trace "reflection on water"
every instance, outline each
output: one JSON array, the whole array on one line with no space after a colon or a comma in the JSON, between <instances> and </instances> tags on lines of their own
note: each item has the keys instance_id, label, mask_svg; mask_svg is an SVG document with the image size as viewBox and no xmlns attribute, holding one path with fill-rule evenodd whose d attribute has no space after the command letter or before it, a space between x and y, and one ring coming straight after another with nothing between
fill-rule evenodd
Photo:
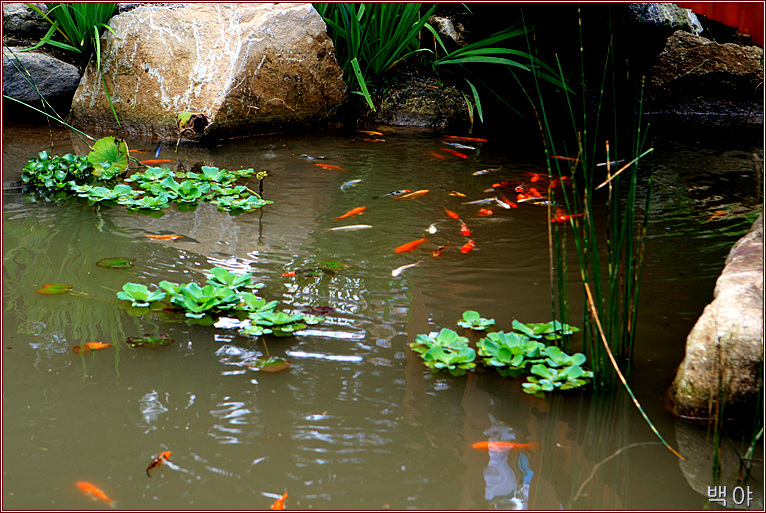
<instances>
[{"instance_id":1,"label":"reflection on water","mask_svg":"<svg viewBox=\"0 0 766 513\"><path fill-rule=\"evenodd\" d=\"M89 479L128 509L266 509L287 489L290 509L700 509L708 502L671 454L659 445L622 393L604 398L580 391L542 399L523 394L519 382L482 371L462 377L429 373L407 345L416 334L453 328L465 309L476 310L506 330L514 318L533 323L550 320L546 209L528 204L481 218L477 206L462 203L486 197L484 190L499 179L518 179L543 169L538 157L504 139L486 143L466 159L436 159L428 155L442 146L437 133L392 129L385 145L366 145L353 137L263 138L208 148L182 145L178 160L227 168L268 168L263 194L275 203L255 213L232 217L203 204L194 213L170 210L157 219L78 202L32 203L16 191L5 191L3 209L3 399L4 469L4 508L80 509L89 504L73 483ZM635 389L645 409L667 439L677 430L661 399L683 354L684 338L707 301L729 245L748 227L755 200L746 190L748 146L713 153L665 141L669 148L658 147L650 234L636 348ZM290 312L322 309L325 320L286 338L255 339L238 334L239 321L225 318L214 327L189 324L166 312L136 313L114 298L124 283L203 282L213 266L250 274L265 285L260 294ZM293 363L285 372L270 374L249 369L244 362L270 353ZM167 333L175 343L159 349L127 348L125 338L145 334ZM444 216L444 207L458 212L470 228L478 249L461 255L459 225ZM336 217L358 206L368 207L357 219L372 229L335 232ZM479 440L541 444L533 449L490 451L471 448ZM80 295L42 296L32 292L44 283L70 283ZM396 254L393 249L422 235L432 223L437 229L417 252ZM40 152L37 132L20 132L13 151ZM126 271L95 267L102 257L131 257L136 265ZM115 344L106 350L75 356L71 346L98 340ZM402 188L431 191L418 199L396 200L379 196ZM146 465L163 450L172 450L172 459L145 476ZM322 170L301 155L327 155L324 161L350 171ZM149 241L144 233L175 233L183 237L173 241ZM472 176L474 171L503 164L506 175ZM21 159L5 152L3 164L18 170ZM392 269L421 260L420 264L394 278ZM447 243L451 246L437 259L429 251ZM439 186L466 194L466 199L447 195ZM342 184L357 179L362 181L341 191Z\"/></svg>"}]
</instances>

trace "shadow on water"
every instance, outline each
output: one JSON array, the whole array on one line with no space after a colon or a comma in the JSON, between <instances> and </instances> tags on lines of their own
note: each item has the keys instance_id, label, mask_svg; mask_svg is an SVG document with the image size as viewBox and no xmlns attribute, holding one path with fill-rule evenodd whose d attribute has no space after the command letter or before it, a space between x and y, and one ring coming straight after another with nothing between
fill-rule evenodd
<instances>
[{"instance_id":1,"label":"shadow on water","mask_svg":"<svg viewBox=\"0 0 766 513\"><path fill-rule=\"evenodd\" d=\"M232 169L269 169L263 196L275 202L260 211L233 217L202 204L195 213L170 209L160 218L133 215L120 208L95 208L79 201L32 203L16 189L6 187L3 198L3 468L3 507L11 509L79 509L89 506L74 482L91 481L126 509L265 509L287 489L287 509L700 509L709 505L705 490L685 477L692 472L658 444L622 392L604 398L580 391L542 399L522 393L519 380L503 379L486 370L460 377L429 373L408 346L416 334L455 327L464 310L475 309L508 331L514 318L529 323L550 321L546 209L528 204L483 217L467 202L489 196L482 191L498 180L521 179L544 168L537 155L498 136L460 158L443 151L439 133L387 128L384 143L361 142L358 134L307 138L271 137L235 142L210 149L183 145L173 166L203 164ZM705 432L678 425L664 408L663 396L683 355L685 337L708 301L729 246L750 227L760 199L753 190L752 152L758 152L759 134L750 141L676 141L657 136L652 220L642 292L633 384L644 408L667 439ZM204 271L216 266L253 274L266 285L261 294L293 312L327 306L326 320L292 337L267 340L269 353L291 360L290 370L272 375L248 370L243 362L266 351L263 342L230 329L189 325L166 313L132 314L114 296L126 281L142 283L205 281ZM13 182L28 158L50 145L47 127L4 131L3 181ZM123 343L127 337L156 332L168 333L175 342L160 349L132 348ZM464 255L457 250L467 240L443 209L457 211L471 230L478 249ZM65 282L87 296L41 296L33 291L48 282ZM518 443L516 450L493 452L471 448L482 439ZM105 257L131 257L135 266L124 271L94 266ZM54 133L56 153L83 152L66 132ZM99 339L115 347L78 356L72 346ZM397 200L378 196L400 189L431 191L420 198ZM427 241L416 251L398 254L393 249L426 233ZM165 449L173 451L170 460L146 475L147 464ZM148 240L143 234L172 233L184 236L174 241ZM356 206L367 206L362 215L339 221L332 220ZM330 231L345 224L370 224L359 231ZM501 165L504 171L475 177L473 171ZM583 304L574 300L572 322L577 325ZM420 261L394 278L391 269ZM431 257L432 249L450 243L440 258ZM750 482L757 495L762 505L762 482ZM335 164L349 171L322 169L316 163ZM447 195L439 186L466 194L465 198ZM342 191L340 186L351 179L362 181ZM129 141L131 149L151 144ZM343 263L329 270L327 260ZM424 232L434 222L437 233Z\"/></svg>"}]
</instances>

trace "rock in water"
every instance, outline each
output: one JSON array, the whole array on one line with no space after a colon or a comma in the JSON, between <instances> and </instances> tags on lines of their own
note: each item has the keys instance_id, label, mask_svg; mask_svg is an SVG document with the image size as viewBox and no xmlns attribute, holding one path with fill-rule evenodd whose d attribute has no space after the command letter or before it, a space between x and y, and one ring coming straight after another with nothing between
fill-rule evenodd
<instances>
[{"instance_id":1,"label":"rock in water","mask_svg":"<svg viewBox=\"0 0 766 513\"><path fill-rule=\"evenodd\" d=\"M62 99L68 100L76 92L80 79L80 74L77 67L41 53L35 52L18 52L19 48L5 47L3 51L3 94L26 103L32 103L40 101L40 97L33 87L28 82L24 75L28 71L32 79L41 93L49 102L56 103Z\"/></svg>"},{"instance_id":2,"label":"rock in water","mask_svg":"<svg viewBox=\"0 0 766 513\"><path fill-rule=\"evenodd\" d=\"M128 137L150 137L173 141L179 136L175 118L182 112L203 113L210 123L204 134L219 138L228 138L304 129L334 121L336 112L348 95L324 21L310 4L249 4L199 3L174 6L145 5L114 17L109 23L115 34L105 30L102 40L101 68L122 126L118 128L96 69L95 59L91 59L73 101L70 119L78 127Z\"/></svg>"}]
</instances>

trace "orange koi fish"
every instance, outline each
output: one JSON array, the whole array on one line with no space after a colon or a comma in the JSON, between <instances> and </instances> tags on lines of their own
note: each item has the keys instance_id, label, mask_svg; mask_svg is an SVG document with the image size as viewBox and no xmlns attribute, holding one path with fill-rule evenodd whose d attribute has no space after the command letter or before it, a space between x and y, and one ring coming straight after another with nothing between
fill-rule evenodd
<instances>
[{"instance_id":1,"label":"orange koi fish","mask_svg":"<svg viewBox=\"0 0 766 513\"><path fill-rule=\"evenodd\" d=\"M465 194L460 192L447 189L445 187L441 186L439 187L442 189L448 194L452 196L461 197L466 197L466 195Z\"/></svg>"},{"instance_id":2,"label":"orange koi fish","mask_svg":"<svg viewBox=\"0 0 766 513\"><path fill-rule=\"evenodd\" d=\"M143 234L147 237L151 239L158 240L173 240L182 238L182 236L180 235L171 234L167 235L159 235Z\"/></svg>"},{"instance_id":3,"label":"orange koi fish","mask_svg":"<svg viewBox=\"0 0 766 513\"><path fill-rule=\"evenodd\" d=\"M445 208L446 209L444 209L448 216L453 219L460 219L459 215Z\"/></svg>"},{"instance_id":4,"label":"orange koi fish","mask_svg":"<svg viewBox=\"0 0 766 513\"><path fill-rule=\"evenodd\" d=\"M484 142L488 141L487 139L470 137L457 136L449 135L444 135L443 138L460 140L478 142Z\"/></svg>"},{"instance_id":5,"label":"orange koi fish","mask_svg":"<svg viewBox=\"0 0 766 513\"><path fill-rule=\"evenodd\" d=\"M97 350L103 349L107 347L112 347L112 344L105 343L99 342L89 342L84 345L73 346L73 351L77 354L82 354Z\"/></svg>"},{"instance_id":6,"label":"orange koi fish","mask_svg":"<svg viewBox=\"0 0 766 513\"><path fill-rule=\"evenodd\" d=\"M498 189L516 187L523 184L523 180L515 180L511 181L504 181L491 184L494 189Z\"/></svg>"},{"instance_id":7,"label":"orange koi fish","mask_svg":"<svg viewBox=\"0 0 766 513\"><path fill-rule=\"evenodd\" d=\"M321 168L330 170L347 171L349 170L338 166L325 164L317 163L315 163L315 165Z\"/></svg>"},{"instance_id":8,"label":"orange koi fish","mask_svg":"<svg viewBox=\"0 0 766 513\"><path fill-rule=\"evenodd\" d=\"M175 160L169 159L152 159L148 160L140 161L141 164L148 164L146 165L153 164L175 162Z\"/></svg>"},{"instance_id":9,"label":"orange koi fish","mask_svg":"<svg viewBox=\"0 0 766 513\"><path fill-rule=\"evenodd\" d=\"M550 221L551 223L566 222L573 218L577 217L581 217L585 215L583 213L575 214L567 215L569 214L559 214L557 211L557 216L551 219Z\"/></svg>"},{"instance_id":10,"label":"orange koi fish","mask_svg":"<svg viewBox=\"0 0 766 513\"><path fill-rule=\"evenodd\" d=\"M334 220L338 220L361 214L368 207L362 206L353 209L346 213L341 216L334 218Z\"/></svg>"},{"instance_id":11,"label":"orange koi fish","mask_svg":"<svg viewBox=\"0 0 766 513\"><path fill-rule=\"evenodd\" d=\"M153 150L142 150L132 149L128 151L131 153L149 153Z\"/></svg>"},{"instance_id":12,"label":"orange koi fish","mask_svg":"<svg viewBox=\"0 0 766 513\"><path fill-rule=\"evenodd\" d=\"M470 240L460 248L461 253L467 253L471 251L475 248L475 241L471 240Z\"/></svg>"},{"instance_id":13,"label":"orange koi fish","mask_svg":"<svg viewBox=\"0 0 766 513\"><path fill-rule=\"evenodd\" d=\"M286 272L281 275L283 277L295 277L296 275L296 273L292 271L288 271L290 272Z\"/></svg>"},{"instance_id":14,"label":"orange koi fish","mask_svg":"<svg viewBox=\"0 0 766 513\"><path fill-rule=\"evenodd\" d=\"M441 150L449 153L457 157L465 159L469 159L467 155L452 149L446 148L441 148Z\"/></svg>"},{"instance_id":15,"label":"orange koi fish","mask_svg":"<svg viewBox=\"0 0 766 513\"><path fill-rule=\"evenodd\" d=\"M149 471L161 465L164 461L169 459L171 455L171 451L164 451L155 458L153 460L147 468L146 470L147 476L151 477Z\"/></svg>"},{"instance_id":16,"label":"orange koi fish","mask_svg":"<svg viewBox=\"0 0 766 513\"><path fill-rule=\"evenodd\" d=\"M399 197L410 192L410 190L408 189L401 189L403 190L399 190L395 191L379 196L379 198L390 197Z\"/></svg>"},{"instance_id":17,"label":"orange koi fish","mask_svg":"<svg viewBox=\"0 0 766 513\"><path fill-rule=\"evenodd\" d=\"M416 198L424 195L425 194L429 192L428 188L423 190L419 190L401 195L395 198L397 199Z\"/></svg>"},{"instance_id":18,"label":"orange koi fish","mask_svg":"<svg viewBox=\"0 0 766 513\"><path fill-rule=\"evenodd\" d=\"M493 211L489 209L481 208L480 208L477 214L477 215L482 216L488 216L493 215Z\"/></svg>"},{"instance_id":19,"label":"orange koi fish","mask_svg":"<svg viewBox=\"0 0 766 513\"><path fill-rule=\"evenodd\" d=\"M559 185L559 183L566 185L567 184L571 182L571 181L570 177L566 176L562 176L562 177L554 179L551 183L549 187L554 188Z\"/></svg>"},{"instance_id":20,"label":"orange koi fish","mask_svg":"<svg viewBox=\"0 0 766 513\"><path fill-rule=\"evenodd\" d=\"M535 188L530 188L529 191L530 194L535 197L542 197L542 196L539 191Z\"/></svg>"},{"instance_id":21,"label":"orange koi fish","mask_svg":"<svg viewBox=\"0 0 766 513\"><path fill-rule=\"evenodd\" d=\"M444 245L440 246L435 250L432 251L432 256L437 257L439 257L448 246L450 246L449 242Z\"/></svg>"},{"instance_id":22,"label":"orange koi fish","mask_svg":"<svg viewBox=\"0 0 766 513\"><path fill-rule=\"evenodd\" d=\"M446 156L432 151L429 153L433 156L438 158L442 160L446 160L447 158Z\"/></svg>"},{"instance_id":23,"label":"orange koi fish","mask_svg":"<svg viewBox=\"0 0 766 513\"><path fill-rule=\"evenodd\" d=\"M537 443L521 444L501 441L485 441L481 442L473 443L472 447L476 449L487 449L491 451L504 451L514 449L521 449L525 448L529 449L537 447L541 444Z\"/></svg>"},{"instance_id":24,"label":"orange koi fish","mask_svg":"<svg viewBox=\"0 0 766 513\"><path fill-rule=\"evenodd\" d=\"M505 196L501 194L501 200L512 208L518 208L518 205L515 203L511 201Z\"/></svg>"},{"instance_id":25,"label":"orange koi fish","mask_svg":"<svg viewBox=\"0 0 766 513\"><path fill-rule=\"evenodd\" d=\"M470 230L465 223L461 222L461 229L460 231L462 235L466 236L466 237L471 235L471 231Z\"/></svg>"},{"instance_id":26,"label":"orange koi fish","mask_svg":"<svg viewBox=\"0 0 766 513\"><path fill-rule=\"evenodd\" d=\"M406 252L414 250L421 244L427 240L424 234L422 239L418 239L407 243L400 246L395 249L396 253Z\"/></svg>"},{"instance_id":27,"label":"orange koi fish","mask_svg":"<svg viewBox=\"0 0 766 513\"><path fill-rule=\"evenodd\" d=\"M110 498L102 491L98 488L92 484L88 482L81 481L77 482L77 486L81 489L82 492L92 497L94 500L99 499L113 506L115 501Z\"/></svg>"},{"instance_id":28,"label":"orange koi fish","mask_svg":"<svg viewBox=\"0 0 766 513\"><path fill-rule=\"evenodd\" d=\"M530 181L534 183L548 177L548 175L546 175L525 171L526 174L530 176Z\"/></svg>"},{"instance_id":29,"label":"orange koi fish","mask_svg":"<svg viewBox=\"0 0 766 513\"><path fill-rule=\"evenodd\" d=\"M271 510L283 510L285 509L284 504L285 501L288 496L288 492L285 492L282 496L273 503L271 507Z\"/></svg>"},{"instance_id":30,"label":"orange koi fish","mask_svg":"<svg viewBox=\"0 0 766 513\"><path fill-rule=\"evenodd\" d=\"M373 136L381 136L384 134L382 133L377 131L365 130L357 130L358 132Z\"/></svg>"}]
</instances>

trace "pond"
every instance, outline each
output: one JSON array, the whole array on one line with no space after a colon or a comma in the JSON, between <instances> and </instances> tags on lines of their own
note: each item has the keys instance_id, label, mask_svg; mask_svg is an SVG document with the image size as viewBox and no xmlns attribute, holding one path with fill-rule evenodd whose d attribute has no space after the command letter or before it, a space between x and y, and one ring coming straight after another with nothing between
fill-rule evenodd
<instances>
[{"instance_id":1,"label":"pond","mask_svg":"<svg viewBox=\"0 0 766 513\"><path fill-rule=\"evenodd\" d=\"M760 128L737 137L669 130L655 134L655 181L632 380L638 399L663 436L686 455L702 446L702 459L681 462L659 443L624 392L602 396L585 389L539 398L522 392L521 379L506 379L486 370L458 377L431 373L408 345L419 334L454 328L465 310L476 310L507 331L513 321L548 322L551 318L546 208L527 203L479 217L480 205L464 203L489 196L483 191L495 181L521 179L544 168L541 155L510 137L497 135L458 156L445 152L441 134L427 130L383 128L385 143L360 133L246 139L208 148L183 143L171 166L203 164L229 169L268 169L262 195L274 204L234 217L203 203L194 213L170 208L160 218L128 213L123 207L97 208L82 201L32 202L16 188L3 188L3 499L4 509L103 509L107 503L87 500L75 482L91 481L123 509L219 510L267 509L286 491L285 509L702 509L710 506L705 487L713 484L708 452L709 432L675 420L666 408L665 393L683 356L686 336L709 300L730 245L748 230L762 201L752 153L762 156ZM258 293L291 313L325 306L325 320L290 337L265 339L269 353L290 360L292 367L276 374L249 370L242 362L265 353L264 339L240 335L235 328L188 324L176 315L133 315L115 295L127 281L155 286L161 281L205 283L206 271L216 266L253 275L266 286ZM19 125L3 127L3 182L18 180L21 168L41 150L83 153L83 145L65 129ZM124 340L147 333L167 333L175 342L159 349L130 348ZM443 209L457 211L472 232L475 251L459 252L466 239ZM48 282L72 284L81 295L36 295L35 289ZM478 450L471 446L481 440L514 441L522 446L509 451ZM133 259L131 269L105 269L94 264L108 256ZM580 326L583 305L573 274L572 323ZM112 348L75 355L73 347L93 340L113 344ZM428 241L412 252L394 253L394 248L425 235ZM417 198L379 197L400 189L431 191ZM329 260L344 262L335 271L301 272ZM173 455L147 476L146 467L163 450ZM154 152L157 143L127 141L130 147ZM336 218L358 206L368 207L362 214L336 222ZM145 234L179 234L180 240L151 240ZM330 228L365 223L371 228L340 232ZM762 505L762 481L747 482ZM173 145L166 145L159 158L174 159ZM501 165L499 172L476 176L472 172ZM395 277L391 270L419 262ZM440 258L430 252L449 242ZM319 168L317 162L348 170ZM467 195L450 196L441 187Z\"/></svg>"}]
</instances>

